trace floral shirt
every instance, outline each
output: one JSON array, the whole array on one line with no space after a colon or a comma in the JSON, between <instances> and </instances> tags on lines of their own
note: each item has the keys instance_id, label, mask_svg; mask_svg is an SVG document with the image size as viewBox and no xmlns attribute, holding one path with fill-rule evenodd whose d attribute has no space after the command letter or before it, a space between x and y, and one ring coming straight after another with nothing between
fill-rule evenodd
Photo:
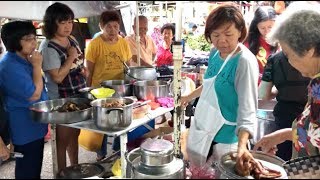
<instances>
[{"instance_id":1,"label":"floral shirt","mask_svg":"<svg viewBox=\"0 0 320 180\"><path fill-rule=\"evenodd\" d=\"M304 156L308 155L309 156L318 154L320 152L316 149L320 147L320 72L312 79L308 87L308 102L305 109L301 115L297 117L296 121L293 125L293 145L299 156Z\"/></svg>"}]
</instances>

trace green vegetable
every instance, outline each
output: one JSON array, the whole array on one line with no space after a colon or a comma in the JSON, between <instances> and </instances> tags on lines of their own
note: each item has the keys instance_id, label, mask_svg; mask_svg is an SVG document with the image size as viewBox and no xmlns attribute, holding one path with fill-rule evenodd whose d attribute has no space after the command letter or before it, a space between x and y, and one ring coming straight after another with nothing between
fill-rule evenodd
<instances>
[{"instance_id":1,"label":"green vegetable","mask_svg":"<svg viewBox=\"0 0 320 180\"><path fill-rule=\"evenodd\" d=\"M206 51L206 52L210 51L211 47L211 46L206 40L204 36L205 35L196 36L190 35L188 35L183 38L186 40L186 44L193 50L195 50Z\"/></svg>"}]
</instances>

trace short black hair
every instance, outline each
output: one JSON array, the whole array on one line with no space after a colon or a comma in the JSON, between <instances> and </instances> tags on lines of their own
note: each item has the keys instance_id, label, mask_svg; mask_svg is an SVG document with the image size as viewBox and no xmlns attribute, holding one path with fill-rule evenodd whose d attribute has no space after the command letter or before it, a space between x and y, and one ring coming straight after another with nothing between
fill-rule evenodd
<instances>
[{"instance_id":1,"label":"short black hair","mask_svg":"<svg viewBox=\"0 0 320 180\"><path fill-rule=\"evenodd\" d=\"M51 39L53 38L56 32L58 27L57 22L65 21L74 19L74 14L71 8L64 4L57 2L48 7L45 12L44 18L43 19L44 25L42 29L43 30L43 34L46 38Z\"/></svg>"},{"instance_id":2,"label":"short black hair","mask_svg":"<svg viewBox=\"0 0 320 180\"><path fill-rule=\"evenodd\" d=\"M161 35L165 29L172 30L173 37L175 34L175 26L171 23L166 23L168 24L164 24L162 27L160 33L161 31Z\"/></svg>"},{"instance_id":3,"label":"short black hair","mask_svg":"<svg viewBox=\"0 0 320 180\"><path fill-rule=\"evenodd\" d=\"M32 23L31 21L11 21L13 22L9 22L3 25L1 31L1 38L5 47L6 47L7 51L12 52L21 51L22 49L20 42L23 36L32 34L36 35L36 29Z\"/></svg>"},{"instance_id":4,"label":"short black hair","mask_svg":"<svg viewBox=\"0 0 320 180\"><path fill-rule=\"evenodd\" d=\"M100 15L100 19L99 22L102 27L102 28L107 24L112 21L114 21L118 22L119 26L121 22L121 18L118 12L114 10L109 10L102 12L102 14Z\"/></svg>"}]
</instances>

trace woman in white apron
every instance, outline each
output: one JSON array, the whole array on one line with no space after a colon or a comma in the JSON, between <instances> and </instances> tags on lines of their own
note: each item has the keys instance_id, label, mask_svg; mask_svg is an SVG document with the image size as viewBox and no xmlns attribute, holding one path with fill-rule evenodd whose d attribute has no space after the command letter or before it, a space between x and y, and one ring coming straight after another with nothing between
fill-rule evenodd
<instances>
[{"instance_id":1,"label":"woman in white apron","mask_svg":"<svg viewBox=\"0 0 320 180\"><path fill-rule=\"evenodd\" d=\"M206 20L205 37L209 43L212 43L215 48L211 50L207 69L204 78L204 84L198 88L187 96L183 96L181 100L183 106L195 98L200 97L196 108L194 121L192 121L188 136L187 147L188 160L193 164L198 166L202 166L206 163L207 158L211 156L214 161L219 161L222 155L231 151L238 151L238 161L243 156L251 156L247 148L248 139L252 137L254 130L254 124L256 120L256 115L258 92L258 80L259 74L258 65L255 56L242 43L246 37L247 33L246 25L241 12L238 8L232 5L222 5L212 11Z\"/></svg>"}]
</instances>

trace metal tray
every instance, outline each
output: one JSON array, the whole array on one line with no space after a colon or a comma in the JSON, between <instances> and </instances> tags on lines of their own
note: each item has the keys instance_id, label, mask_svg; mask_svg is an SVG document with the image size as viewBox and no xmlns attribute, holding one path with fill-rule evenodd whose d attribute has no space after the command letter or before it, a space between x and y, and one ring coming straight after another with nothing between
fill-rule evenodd
<instances>
[{"instance_id":1,"label":"metal tray","mask_svg":"<svg viewBox=\"0 0 320 180\"><path fill-rule=\"evenodd\" d=\"M79 164L67 167L68 168L63 169L58 173L57 178L62 179L74 179L91 178L100 177L104 174L105 170L105 169L102 165L96 164L86 163L82 163L84 164Z\"/></svg>"},{"instance_id":2,"label":"metal tray","mask_svg":"<svg viewBox=\"0 0 320 180\"><path fill-rule=\"evenodd\" d=\"M285 161L280 158L279 157L270 155L262 152L256 151L250 151L255 159L259 160L263 165L270 168L281 172L282 176L278 179L288 179L286 172L282 166L282 165ZM235 152L229 152L221 157L218 167L222 175L226 177L226 178L237 179L255 179L251 176L248 176L244 177L237 175L235 171L235 166L236 162L232 160L230 155L233 153L237 153Z\"/></svg>"},{"instance_id":3,"label":"metal tray","mask_svg":"<svg viewBox=\"0 0 320 180\"><path fill-rule=\"evenodd\" d=\"M43 101L33 104L30 108L33 119L36 122L42 123L61 124L65 124L74 123L90 119L92 116L92 107L80 111L68 112L59 112L55 111L53 112L50 110L54 107L61 106L68 101L71 101L77 103L85 103L90 104L90 100L86 98L61 98L63 99L59 99Z\"/></svg>"}]
</instances>

